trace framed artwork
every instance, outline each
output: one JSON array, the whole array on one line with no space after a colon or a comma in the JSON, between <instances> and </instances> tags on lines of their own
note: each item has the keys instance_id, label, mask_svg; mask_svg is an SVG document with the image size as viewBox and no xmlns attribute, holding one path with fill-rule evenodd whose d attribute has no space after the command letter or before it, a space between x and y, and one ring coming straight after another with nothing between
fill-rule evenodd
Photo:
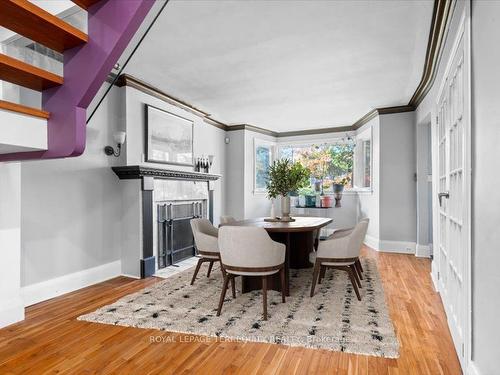
<instances>
[{"instance_id":1,"label":"framed artwork","mask_svg":"<svg viewBox=\"0 0 500 375\"><path fill-rule=\"evenodd\" d=\"M146 162L193 166L193 121L181 117L163 110L147 105L146 106Z\"/></svg>"}]
</instances>

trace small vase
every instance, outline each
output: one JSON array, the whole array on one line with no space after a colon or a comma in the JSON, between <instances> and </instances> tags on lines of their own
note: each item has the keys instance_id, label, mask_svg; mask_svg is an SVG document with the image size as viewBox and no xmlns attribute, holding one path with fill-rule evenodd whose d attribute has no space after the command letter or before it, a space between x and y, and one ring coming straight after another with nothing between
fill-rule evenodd
<instances>
[{"instance_id":1,"label":"small vase","mask_svg":"<svg viewBox=\"0 0 500 375\"><path fill-rule=\"evenodd\" d=\"M281 198L281 204L282 218L285 219L289 219L290 217L290 197L288 196L284 196L282 197Z\"/></svg>"},{"instance_id":2,"label":"small vase","mask_svg":"<svg viewBox=\"0 0 500 375\"><path fill-rule=\"evenodd\" d=\"M271 203L270 218L273 219L277 218L276 217L275 213L275 209L274 198L273 200L272 198Z\"/></svg>"}]
</instances>

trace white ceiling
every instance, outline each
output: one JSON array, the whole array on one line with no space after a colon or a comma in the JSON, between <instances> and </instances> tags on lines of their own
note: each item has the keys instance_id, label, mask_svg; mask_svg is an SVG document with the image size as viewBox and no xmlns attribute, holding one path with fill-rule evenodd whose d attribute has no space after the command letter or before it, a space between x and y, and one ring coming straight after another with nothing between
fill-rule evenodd
<instances>
[{"instance_id":1,"label":"white ceiling","mask_svg":"<svg viewBox=\"0 0 500 375\"><path fill-rule=\"evenodd\" d=\"M272 1L174 0L169 3L157 22L126 68L126 72L154 85L169 94L211 114L213 118L228 124L249 124L276 131L286 131L349 125L374 108L407 104L421 79L433 7L433 0L345 1Z\"/></svg>"}]
</instances>

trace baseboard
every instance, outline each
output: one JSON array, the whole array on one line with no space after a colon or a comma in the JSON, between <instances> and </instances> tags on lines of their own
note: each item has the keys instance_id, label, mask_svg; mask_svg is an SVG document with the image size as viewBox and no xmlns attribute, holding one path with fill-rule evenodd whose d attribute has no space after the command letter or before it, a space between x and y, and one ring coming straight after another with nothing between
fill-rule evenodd
<instances>
[{"instance_id":1,"label":"baseboard","mask_svg":"<svg viewBox=\"0 0 500 375\"><path fill-rule=\"evenodd\" d=\"M365 245L377 251L379 251L379 239L369 235L366 235L364 241Z\"/></svg>"},{"instance_id":2,"label":"baseboard","mask_svg":"<svg viewBox=\"0 0 500 375\"><path fill-rule=\"evenodd\" d=\"M432 251L430 246L429 245L425 245L417 244L416 247L416 251L415 255L418 257L421 257L430 258L431 252Z\"/></svg>"},{"instance_id":3,"label":"baseboard","mask_svg":"<svg viewBox=\"0 0 500 375\"><path fill-rule=\"evenodd\" d=\"M477 368L474 362L472 361L470 361L468 365L467 374L470 375L481 375L480 371Z\"/></svg>"},{"instance_id":4,"label":"baseboard","mask_svg":"<svg viewBox=\"0 0 500 375\"><path fill-rule=\"evenodd\" d=\"M6 301L1 301L5 303L5 308L0 309L0 328L16 323L20 321L24 320L24 306L23 302L21 298L17 298Z\"/></svg>"},{"instance_id":5,"label":"baseboard","mask_svg":"<svg viewBox=\"0 0 500 375\"><path fill-rule=\"evenodd\" d=\"M416 242L399 241L395 241L381 240L366 234L364 243L369 247L377 251L384 252L398 253L409 254L416 254Z\"/></svg>"},{"instance_id":6,"label":"baseboard","mask_svg":"<svg viewBox=\"0 0 500 375\"><path fill-rule=\"evenodd\" d=\"M29 306L58 296L101 282L121 275L121 261L119 260L92 268L66 275L38 283L26 286L21 289L22 298L25 306Z\"/></svg>"},{"instance_id":7,"label":"baseboard","mask_svg":"<svg viewBox=\"0 0 500 375\"><path fill-rule=\"evenodd\" d=\"M438 284L438 283L435 277L434 272L431 271L430 274L434 289L437 293L439 293Z\"/></svg>"}]
</instances>

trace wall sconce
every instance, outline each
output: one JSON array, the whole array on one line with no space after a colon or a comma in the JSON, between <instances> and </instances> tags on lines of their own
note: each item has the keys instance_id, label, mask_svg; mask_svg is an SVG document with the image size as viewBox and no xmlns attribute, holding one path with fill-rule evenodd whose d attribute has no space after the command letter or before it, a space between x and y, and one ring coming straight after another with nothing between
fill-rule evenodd
<instances>
[{"instance_id":1,"label":"wall sconce","mask_svg":"<svg viewBox=\"0 0 500 375\"><path fill-rule=\"evenodd\" d=\"M121 153L121 147L122 145L125 141L126 137L126 133L122 131L118 131L114 133L113 138L114 140L117 144L117 151L116 153L113 147L108 145L104 149L105 154L109 156L114 155L112 156L119 157Z\"/></svg>"}]
</instances>

